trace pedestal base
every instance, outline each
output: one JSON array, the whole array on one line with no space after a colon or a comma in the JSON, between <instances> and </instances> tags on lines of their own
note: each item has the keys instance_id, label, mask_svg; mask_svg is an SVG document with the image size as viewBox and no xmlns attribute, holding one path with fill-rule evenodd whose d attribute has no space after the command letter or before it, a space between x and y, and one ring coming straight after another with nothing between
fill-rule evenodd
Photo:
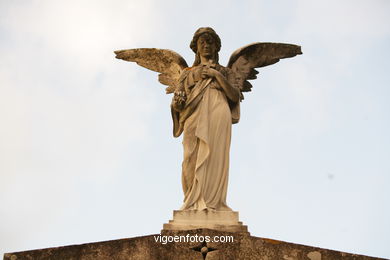
<instances>
[{"instance_id":1,"label":"pedestal base","mask_svg":"<svg viewBox=\"0 0 390 260\"><path fill-rule=\"evenodd\" d=\"M210 229L221 231L234 232L244 232L249 234L248 231L247 226L242 224L239 220L238 212L234 211L227 211L205 210L175 210L173 213L173 220L170 220L169 223L163 225L163 230L189 230L205 228Z\"/></svg>"}]
</instances>

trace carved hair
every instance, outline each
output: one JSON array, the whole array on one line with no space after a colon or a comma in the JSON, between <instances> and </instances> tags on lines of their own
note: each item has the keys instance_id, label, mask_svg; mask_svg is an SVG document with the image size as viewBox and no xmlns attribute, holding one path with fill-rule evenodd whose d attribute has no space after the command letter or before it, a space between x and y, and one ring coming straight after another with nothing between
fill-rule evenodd
<instances>
[{"instance_id":1,"label":"carved hair","mask_svg":"<svg viewBox=\"0 0 390 260\"><path fill-rule=\"evenodd\" d=\"M214 43L216 47L215 59L216 63L218 63L219 57L218 52L220 51L221 45L221 41L219 37L215 31L212 28L208 27L201 27L196 31L190 44L190 48L195 52L195 60L192 66L196 66L200 64L200 57L198 52L197 43L197 42L201 35L206 34L210 36L214 39Z\"/></svg>"}]
</instances>

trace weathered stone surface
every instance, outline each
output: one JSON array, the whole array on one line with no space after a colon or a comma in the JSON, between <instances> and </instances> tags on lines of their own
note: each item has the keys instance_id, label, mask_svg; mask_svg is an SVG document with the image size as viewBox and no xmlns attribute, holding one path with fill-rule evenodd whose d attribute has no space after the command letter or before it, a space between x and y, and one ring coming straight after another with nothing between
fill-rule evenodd
<instances>
[{"instance_id":1,"label":"weathered stone surface","mask_svg":"<svg viewBox=\"0 0 390 260\"><path fill-rule=\"evenodd\" d=\"M198 242L180 243L181 242L164 244L155 241L154 235L86 244L36 250L14 253L9 253L4 255L4 260L17 260L32 259L55 260L100 260L104 259L127 260L186 260L190 259L197 260L247 260L317 260L357 260L382 259L378 258L339 252L331 250L301 245L268 239L250 236L244 233L237 233L223 232L206 229L197 229L199 230L181 231L163 231L162 236L167 235L188 236L186 235L210 236L211 238L215 236L233 236L235 242L220 243L222 242L214 242L202 243Z\"/></svg>"}]
</instances>

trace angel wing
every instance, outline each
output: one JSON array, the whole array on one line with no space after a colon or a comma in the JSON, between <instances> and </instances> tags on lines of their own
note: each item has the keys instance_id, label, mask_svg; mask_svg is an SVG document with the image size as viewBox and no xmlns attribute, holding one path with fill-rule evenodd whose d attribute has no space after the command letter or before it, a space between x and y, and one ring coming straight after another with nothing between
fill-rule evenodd
<instances>
[{"instance_id":1,"label":"angel wing","mask_svg":"<svg viewBox=\"0 0 390 260\"><path fill-rule=\"evenodd\" d=\"M139 65L146 68L160 73L158 77L159 82L163 84L169 86L165 89L167 94L174 92L176 85L181 73L184 69L188 67L186 61L177 53L173 51L167 49L145 48L140 48L138 49L134 49L122 50L114 51L116 58L121 59L128 61L135 62Z\"/></svg>"},{"instance_id":2,"label":"angel wing","mask_svg":"<svg viewBox=\"0 0 390 260\"><path fill-rule=\"evenodd\" d=\"M231 68L234 73L235 80L235 84L240 88L241 92L247 92L251 91L252 85L247 81L257 78L258 71L255 68L263 67L277 63L280 59L293 57L297 55L302 54L300 46L291 44L277 43L262 43L258 42L258 43L249 44L235 51L231 56L227 67Z\"/></svg>"}]
</instances>

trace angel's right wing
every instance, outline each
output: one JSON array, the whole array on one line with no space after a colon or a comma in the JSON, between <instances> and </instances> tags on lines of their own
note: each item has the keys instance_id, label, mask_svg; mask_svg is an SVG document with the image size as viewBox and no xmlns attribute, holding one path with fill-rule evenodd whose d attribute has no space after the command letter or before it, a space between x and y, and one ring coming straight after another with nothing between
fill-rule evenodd
<instances>
[{"instance_id":1,"label":"angel's right wing","mask_svg":"<svg viewBox=\"0 0 390 260\"><path fill-rule=\"evenodd\" d=\"M181 73L184 69L188 67L187 63L180 55L173 51L166 49L144 48L140 48L136 49L121 50L115 51L116 58L121 59L128 61L135 62L139 65L146 68L160 73L158 78L160 83L167 85L166 94L173 93L176 87L179 78Z\"/></svg>"},{"instance_id":2,"label":"angel's right wing","mask_svg":"<svg viewBox=\"0 0 390 260\"><path fill-rule=\"evenodd\" d=\"M291 44L277 43L271 43L267 42L263 43L260 42L247 45L235 51L231 56L228 65L228 67L232 69L235 79L235 83L241 92L246 92L251 91L252 85L247 81L257 78L258 71L255 70L255 68L263 67L277 63L280 59L293 57L297 55L302 54L300 46Z\"/></svg>"}]
</instances>

